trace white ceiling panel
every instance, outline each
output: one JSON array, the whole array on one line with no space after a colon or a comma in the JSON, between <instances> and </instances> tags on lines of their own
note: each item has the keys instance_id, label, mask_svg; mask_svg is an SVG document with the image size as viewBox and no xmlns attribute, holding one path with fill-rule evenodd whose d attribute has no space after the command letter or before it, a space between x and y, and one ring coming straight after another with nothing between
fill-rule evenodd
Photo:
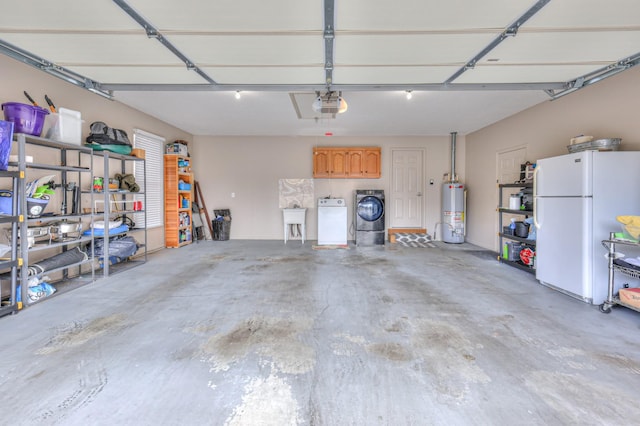
<instances>
[{"instance_id":1,"label":"white ceiling panel","mask_svg":"<svg viewBox=\"0 0 640 426\"><path fill-rule=\"evenodd\" d=\"M361 135L382 136L405 135L409 136L430 135L447 135L453 130L465 134L488 125L548 99L542 91L532 92L509 91L469 92L415 92L412 100L407 100L403 91L366 93L362 92L342 92L350 107L346 113L337 115L336 119L315 121L298 119L288 93L272 92L259 93L253 92L242 93L241 99L236 100L230 92L146 92L118 92L116 99L130 106L147 111L153 116L198 135L254 135L258 136L305 135L321 136L327 131L332 131L335 136Z\"/></svg>"},{"instance_id":2,"label":"white ceiling panel","mask_svg":"<svg viewBox=\"0 0 640 426\"><path fill-rule=\"evenodd\" d=\"M324 70L321 65L314 67L207 67L200 67L203 71L219 84L255 84L259 85L263 84L268 85L274 84L285 85L299 84L304 85L323 85L325 76Z\"/></svg>"},{"instance_id":3,"label":"white ceiling panel","mask_svg":"<svg viewBox=\"0 0 640 426\"><path fill-rule=\"evenodd\" d=\"M636 0L552 0L540 12L531 18L524 29L529 28L573 28L596 27L638 27L640 23L640 1Z\"/></svg>"},{"instance_id":4,"label":"white ceiling panel","mask_svg":"<svg viewBox=\"0 0 640 426\"><path fill-rule=\"evenodd\" d=\"M441 66L437 67L431 66L415 67L417 66L397 67L369 67L365 66L349 67L335 66L333 77L333 82L338 85L345 84L405 84L409 85L414 84L437 84L441 83L456 72L459 67L455 66Z\"/></svg>"},{"instance_id":5,"label":"white ceiling panel","mask_svg":"<svg viewBox=\"0 0 640 426\"><path fill-rule=\"evenodd\" d=\"M464 64L474 56L496 37L497 33L493 34L413 35L377 36L344 36L336 37L335 60L336 65L415 65Z\"/></svg>"},{"instance_id":6,"label":"white ceiling panel","mask_svg":"<svg viewBox=\"0 0 640 426\"><path fill-rule=\"evenodd\" d=\"M62 0L49 1L35 0L21 0L17 1L6 2L0 15L0 28L7 29L15 28L40 31L45 29L70 31L77 30L110 31L140 29L139 25L126 14L112 1Z\"/></svg>"},{"instance_id":7,"label":"white ceiling panel","mask_svg":"<svg viewBox=\"0 0 640 426\"><path fill-rule=\"evenodd\" d=\"M417 30L437 31L442 30L461 30L487 28L497 28L502 29L510 24L535 4L535 0L443 0L349 0L336 3L336 28L340 30L406 31Z\"/></svg>"},{"instance_id":8,"label":"white ceiling panel","mask_svg":"<svg viewBox=\"0 0 640 426\"><path fill-rule=\"evenodd\" d=\"M207 82L195 72L189 70L184 66L165 67L153 66L149 67L139 66L131 66L125 67L117 66L101 67L83 66L72 66L68 68L75 72L90 78L103 83L122 84L206 84Z\"/></svg>"},{"instance_id":9,"label":"white ceiling panel","mask_svg":"<svg viewBox=\"0 0 640 426\"><path fill-rule=\"evenodd\" d=\"M165 48L156 40L148 38L144 35L123 35L85 34L81 36L68 34L5 34L0 31L0 38L60 65L71 64L104 64L108 65L119 64L153 64L164 65L183 64L180 60Z\"/></svg>"},{"instance_id":10,"label":"white ceiling panel","mask_svg":"<svg viewBox=\"0 0 640 426\"><path fill-rule=\"evenodd\" d=\"M212 65L298 65L320 64L324 63L324 46L322 37L264 36L182 36L174 35L167 38L194 62L201 66Z\"/></svg>"},{"instance_id":11,"label":"white ceiling panel","mask_svg":"<svg viewBox=\"0 0 640 426\"><path fill-rule=\"evenodd\" d=\"M513 63L540 63L544 64L555 63L583 63L614 62L630 55L640 52L640 30L638 31L610 31L586 32L519 33L516 37L507 39L493 50L486 58L498 59L502 62Z\"/></svg>"},{"instance_id":12,"label":"white ceiling panel","mask_svg":"<svg viewBox=\"0 0 640 426\"><path fill-rule=\"evenodd\" d=\"M480 65L463 73L459 78L455 80L455 83L526 83L565 82L594 70L594 67L589 65L553 65L549 66L541 65L512 65L500 66Z\"/></svg>"},{"instance_id":13,"label":"white ceiling panel","mask_svg":"<svg viewBox=\"0 0 640 426\"><path fill-rule=\"evenodd\" d=\"M127 2L160 30L219 31L281 31L312 30L321 31L323 27L323 0L254 0L232 1L191 0L169 1L147 0L131 0Z\"/></svg>"},{"instance_id":14,"label":"white ceiling panel","mask_svg":"<svg viewBox=\"0 0 640 426\"><path fill-rule=\"evenodd\" d=\"M514 37L508 37L482 58L478 56L535 4L538 0L335 0L333 54L327 57L324 0L58 0L54 1L20 0L7 5L0 18L0 52L42 69L42 62L2 45L2 40L64 68L96 81L102 90L115 90L116 98L194 134L324 134L313 120L297 120L287 93L311 87L344 91L350 110L330 122L337 134L352 135L379 134L415 135L446 134L453 129L465 134L549 98L544 88L559 93L571 81L640 52L640 0L552 0L521 26ZM225 91L184 87L184 91L168 92L178 86L210 83L199 71L224 86ZM425 92L412 86L442 84L469 64L469 69L461 73L444 91ZM247 92L239 103L231 97L235 88L262 87L265 92ZM144 29L150 26L160 31L160 39L149 38ZM477 91L459 91L457 84L475 84ZM414 90L413 103L407 103L402 90ZM399 88L394 92L380 92L385 84ZM132 8L142 18L140 23L128 15ZM506 84L512 84L522 90L505 92ZM346 93L347 86L359 86L360 92ZM376 106L385 105L383 120ZM81 77L74 84L84 87ZM122 10L116 2L126 1Z\"/></svg>"}]
</instances>

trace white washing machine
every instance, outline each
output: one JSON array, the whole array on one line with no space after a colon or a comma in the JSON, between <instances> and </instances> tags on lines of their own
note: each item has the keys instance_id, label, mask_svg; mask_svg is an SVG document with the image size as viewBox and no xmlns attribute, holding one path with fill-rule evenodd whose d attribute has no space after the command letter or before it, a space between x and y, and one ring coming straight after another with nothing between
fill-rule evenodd
<instances>
[{"instance_id":1,"label":"white washing machine","mask_svg":"<svg viewBox=\"0 0 640 426\"><path fill-rule=\"evenodd\" d=\"M348 226L347 207L344 199L338 198L320 198L318 201L318 245L347 245L347 240Z\"/></svg>"}]
</instances>

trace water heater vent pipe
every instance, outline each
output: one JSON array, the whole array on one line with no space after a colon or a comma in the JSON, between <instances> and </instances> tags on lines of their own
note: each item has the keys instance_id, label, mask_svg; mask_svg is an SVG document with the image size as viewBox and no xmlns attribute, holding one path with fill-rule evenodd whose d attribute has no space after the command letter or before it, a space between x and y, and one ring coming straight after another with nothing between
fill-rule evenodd
<instances>
[{"instance_id":1,"label":"water heater vent pipe","mask_svg":"<svg viewBox=\"0 0 640 426\"><path fill-rule=\"evenodd\" d=\"M457 132L452 132L450 133L451 137L451 168L449 178L449 182L453 183L459 181L457 180L456 171L456 163L455 165L456 157L456 148Z\"/></svg>"},{"instance_id":2,"label":"water heater vent pipe","mask_svg":"<svg viewBox=\"0 0 640 426\"><path fill-rule=\"evenodd\" d=\"M455 179L456 174L454 173L456 172L455 168L456 146L457 132L451 132L451 179Z\"/></svg>"}]
</instances>

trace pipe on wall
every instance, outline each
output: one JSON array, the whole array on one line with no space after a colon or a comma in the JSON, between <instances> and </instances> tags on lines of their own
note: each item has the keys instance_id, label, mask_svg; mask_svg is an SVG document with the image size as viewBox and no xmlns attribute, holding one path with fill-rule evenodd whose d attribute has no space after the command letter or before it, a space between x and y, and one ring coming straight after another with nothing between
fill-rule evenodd
<instances>
[{"instance_id":1,"label":"pipe on wall","mask_svg":"<svg viewBox=\"0 0 640 426\"><path fill-rule=\"evenodd\" d=\"M456 152L456 148L457 132L452 132L450 133L451 137L451 168L450 181L453 182L457 181L456 174L456 166L455 162Z\"/></svg>"}]
</instances>

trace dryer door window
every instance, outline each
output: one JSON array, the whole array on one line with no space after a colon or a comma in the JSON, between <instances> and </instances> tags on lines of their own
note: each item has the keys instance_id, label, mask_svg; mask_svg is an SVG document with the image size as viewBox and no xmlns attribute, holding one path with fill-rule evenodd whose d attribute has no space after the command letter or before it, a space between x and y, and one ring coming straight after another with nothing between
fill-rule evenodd
<instances>
[{"instance_id":1,"label":"dryer door window","mask_svg":"<svg viewBox=\"0 0 640 426\"><path fill-rule=\"evenodd\" d=\"M382 202L379 198L372 196L366 196L359 201L357 207L357 213L359 217L366 221L373 222L379 219L383 215L384 211L384 207Z\"/></svg>"}]
</instances>

